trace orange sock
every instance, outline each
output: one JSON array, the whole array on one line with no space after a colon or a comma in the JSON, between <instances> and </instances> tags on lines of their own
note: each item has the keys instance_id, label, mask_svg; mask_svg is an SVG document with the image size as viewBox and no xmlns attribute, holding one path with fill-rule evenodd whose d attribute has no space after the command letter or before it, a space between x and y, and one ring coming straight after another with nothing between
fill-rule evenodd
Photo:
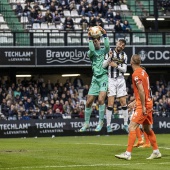
<instances>
[{"instance_id":1,"label":"orange sock","mask_svg":"<svg viewBox=\"0 0 170 170\"><path fill-rule=\"evenodd\" d=\"M150 142L152 146L153 150L157 150L158 148L157 141L156 140L156 136L154 132L152 131L154 130L150 130L148 136Z\"/></svg>"},{"instance_id":2,"label":"orange sock","mask_svg":"<svg viewBox=\"0 0 170 170\"><path fill-rule=\"evenodd\" d=\"M136 138L136 131L130 131L128 137L128 146L126 151L131 152L132 152L133 146L135 142Z\"/></svg>"},{"instance_id":3,"label":"orange sock","mask_svg":"<svg viewBox=\"0 0 170 170\"><path fill-rule=\"evenodd\" d=\"M137 128L136 129L136 135L138 139L138 142L141 142L142 140L141 131L139 127Z\"/></svg>"},{"instance_id":4,"label":"orange sock","mask_svg":"<svg viewBox=\"0 0 170 170\"><path fill-rule=\"evenodd\" d=\"M148 136L145 131L144 134L145 144L150 144Z\"/></svg>"}]
</instances>

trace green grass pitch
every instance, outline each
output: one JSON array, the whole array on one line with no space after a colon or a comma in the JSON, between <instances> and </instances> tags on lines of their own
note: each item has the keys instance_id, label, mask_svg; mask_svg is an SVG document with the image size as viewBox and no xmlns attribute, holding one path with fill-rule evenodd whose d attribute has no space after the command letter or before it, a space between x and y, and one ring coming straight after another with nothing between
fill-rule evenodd
<instances>
[{"instance_id":1,"label":"green grass pitch","mask_svg":"<svg viewBox=\"0 0 170 170\"><path fill-rule=\"evenodd\" d=\"M67 137L58 137L52 138L48 137L44 138L27 138L5 139L0 139L0 170L57 170L112 170L170 170L170 134L158 134L157 138L160 150L162 154L162 158L153 160L146 160L147 156L148 158L152 152L152 148L134 148L132 155L132 160L128 161L115 158L114 155L124 152L126 150L127 140L127 135L94 136Z\"/></svg>"}]
</instances>

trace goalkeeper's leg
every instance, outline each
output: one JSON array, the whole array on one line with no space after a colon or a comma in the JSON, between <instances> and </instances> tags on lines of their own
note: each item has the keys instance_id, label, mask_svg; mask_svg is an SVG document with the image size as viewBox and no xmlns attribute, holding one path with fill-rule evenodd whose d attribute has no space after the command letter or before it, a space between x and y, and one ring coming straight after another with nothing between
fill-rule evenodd
<instances>
[{"instance_id":1,"label":"goalkeeper's leg","mask_svg":"<svg viewBox=\"0 0 170 170\"><path fill-rule=\"evenodd\" d=\"M89 127L90 118L92 110L92 108L91 107L93 102L95 98L95 96L89 95L88 95L86 103L85 112L85 122L83 126L80 130L80 132L82 132L86 131Z\"/></svg>"},{"instance_id":2,"label":"goalkeeper's leg","mask_svg":"<svg viewBox=\"0 0 170 170\"><path fill-rule=\"evenodd\" d=\"M101 91L98 98L99 104L99 120L98 125L95 130L97 132L101 131L102 127L103 127L104 121L105 107L105 103L106 91Z\"/></svg>"},{"instance_id":3,"label":"goalkeeper's leg","mask_svg":"<svg viewBox=\"0 0 170 170\"><path fill-rule=\"evenodd\" d=\"M89 123L92 110L91 106L90 108L85 107L85 122L83 126L80 130L80 132L82 132L86 131L89 127Z\"/></svg>"}]
</instances>

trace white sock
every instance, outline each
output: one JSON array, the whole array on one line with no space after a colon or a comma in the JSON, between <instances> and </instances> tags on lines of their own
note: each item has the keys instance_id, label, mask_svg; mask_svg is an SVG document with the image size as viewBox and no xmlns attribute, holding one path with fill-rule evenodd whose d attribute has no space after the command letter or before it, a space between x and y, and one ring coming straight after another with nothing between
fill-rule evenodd
<instances>
[{"instance_id":1,"label":"white sock","mask_svg":"<svg viewBox=\"0 0 170 170\"><path fill-rule=\"evenodd\" d=\"M107 126L110 126L111 122L112 111L111 111L107 109L106 110L106 114Z\"/></svg>"},{"instance_id":2,"label":"white sock","mask_svg":"<svg viewBox=\"0 0 170 170\"><path fill-rule=\"evenodd\" d=\"M128 110L123 110L122 108L122 112L124 117L124 125L128 125Z\"/></svg>"},{"instance_id":3,"label":"white sock","mask_svg":"<svg viewBox=\"0 0 170 170\"><path fill-rule=\"evenodd\" d=\"M125 152L127 156L131 156L131 152L125 151L127 152Z\"/></svg>"},{"instance_id":4,"label":"white sock","mask_svg":"<svg viewBox=\"0 0 170 170\"><path fill-rule=\"evenodd\" d=\"M153 150L153 153L159 153L159 149L155 149L157 150Z\"/></svg>"}]
</instances>

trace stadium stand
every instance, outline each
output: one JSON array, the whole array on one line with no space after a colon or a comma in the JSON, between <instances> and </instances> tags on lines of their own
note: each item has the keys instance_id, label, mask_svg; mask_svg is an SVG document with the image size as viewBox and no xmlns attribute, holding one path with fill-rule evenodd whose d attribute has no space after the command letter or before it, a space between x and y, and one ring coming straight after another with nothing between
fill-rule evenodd
<instances>
[{"instance_id":1,"label":"stadium stand","mask_svg":"<svg viewBox=\"0 0 170 170\"><path fill-rule=\"evenodd\" d=\"M130 8L133 12L134 15L139 15L139 16L143 15L148 16L153 15L154 10L153 9L153 1L138 0L134 1L128 0L127 3L128 3Z\"/></svg>"},{"instance_id":2,"label":"stadium stand","mask_svg":"<svg viewBox=\"0 0 170 170\"><path fill-rule=\"evenodd\" d=\"M24 0L4 0L0 2L0 46L23 46L30 45L30 38L33 37L33 45L38 46L47 46L82 45L88 45L87 29L82 31L82 27L80 25L80 21L82 17L79 12L80 3L76 2L75 7L73 3L73 10L69 10L69 6L65 6L62 11L58 1L55 5L57 12L51 12L54 18L49 22L45 22L44 18L51 4L46 4L39 0L38 3L38 7L34 7L36 3L30 3L30 8L38 8L41 12L37 14L44 17L33 23L29 12L24 12L19 16L15 13L16 5L19 1L24 10L28 2ZM39 119L56 118L53 107L59 99L60 107L64 107L60 111L63 116L67 115L72 118L72 113L75 107L78 111L78 115L73 117L83 117L84 110L84 106L86 98L84 94L85 87L83 86L79 88L74 87L70 81L68 86L68 82L63 85L59 83L48 83L44 82L39 79L34 81L24 80L16 85L11 82L4 82L3 78L0 78L0 84L5 86L0 89L0 93L1 111L7 120L26 119ZM113 21L109 24L105 16L101 17L102 22L104 23L104 27L107 31L111 44L115 44L115 34L116 14L120 12L121 20L121 27L126 19L129 23L131 28L131 32L126 34L122 33L128 44L137 44L162 45L164 38L167 45L170 44L170 33L164 33L166 34L152 32L148 33L145 33L145 28L141 21L139 16L148 16L153 15L153 1L135 0L127 0L126 3L118 0L116 4L108 3L109 8L113 14ZM154 104L155 116L170 116L170 83L158 81L153 87L154 91ZM65 19L67 17L72 17L74 24L74 31L63 31ZM166 10L162 8L165 8L165 4L159 1L160 7L160 14L164 15L166 11L166 16L169 9L167 2L166 5ZM131 84L128 84L128 101L133 100L133 94L131 94ZM121 118L121 113L116 100L115 109L115 113ZM93 116L98 116L98 103L95 103L95 108L97 114ZM30 104L29 97L32 101L32 109L25 106ZM89 23L91 19L88 14L85 17ZM47 115L52 108L53 113L51 117ZM93 0L87 0L86 3L93 3ZM44 111L44 102L47 107ZM97 17L94 12L92 16ZM59 17L57 21L54 16Z\"/></svg>"},{"instance_id":3,"label":"stadium stand","mask_svg":"<svg viewBox=\"0 0 170 170\"><path fill-rule=\"evenodd\" d=\"M31 23L30 20L30 16L25 14L24 11L19 17L15 12L17 3L20 3L23 10L27 4L25 3L28 1L20 0L12 0L8 1L6 0L1 3L2 8L1 10L4 17L7 23L6 27L4 26L7 30L7 25L9 25L9 29L13 32L17 31L20 32L28 31L29 32L35 32L35 30L42 30L46 32L48 31L46 30L51 30L48 32L51 32L56 29L60 31L64 30L63 29L63 25L66 17L70 16L73 19L74 23L74 29L77 31L81 31L82 29L80 26L80 21L81 17L78 13L79 8L80 4L75 4L75 8L72 9L74 10L69 10L69 8L67 8L63 9L63 13L64 17L60 16L61 23L59 24L55 24L57 23L53 22L50 24L39 22ZM118 13L119 12L124 15L123 12L128 12L129 10L128 6L125 4L116 3L118 4L114 4L113 9L110 3L108 6L111 10L113 13L114 16L117 10ZM18 36L16 36L18 40L16 40L17 44L22 44L26 45L29 41L29 35L25 34L24 33L22 37ZM46 15L46 11L51 6L46 6L40 2L42 2L43 1L38 1L38 9L41 10L43 17ZM127 17L123 19L125 19L129 21L130 25L132 25L132 29L134 29L134 31L140 31L141 28L136 26L136 22L135 24L133 17ZM114 32L114 23L107 26L104 15L101 19L104 24L104 28L108 31ZM33 8L37 9L35 6L36 3L30 3L30 7ZM55 6L56 10L60 9L59 4L58 2ZM73 44L75 44L75 42L79 43L79 41L74 41L74 37L73 39ZM90 3L94 1L88 0L87 3ZM88 21L89 21L89 17L86 17ZM24 36L25 40L22 40ZM44 42L46 45L46 39ZM69 42L71 42L70 40L69 38ZM40 41L36 41L34 42L38 42ZM54 42L53 39L52 42ZM38 43L35 44L38 45Z\"/></svg>"},{"instance_id":4,"label":"stadium stand","mask_svg":"<svg viewBox=\"0 0 170 170\"><path fill-rule=\"evenodd\" d=\"M87 92L89 87L88 85L82 85L78 87L75 83L68 80L64 83L59 82L53 83L50 79L46 82L41 78L33 80L24 79L15 84L6 80L1 76L0 83L1 85L4 84L0 89L0 99L1 111L0 113L1 119L11 120L48 119L53 119L60 118L54 114L56 114L56 109L59 109L60 117L67 118L83 118ZM163 80L158 80L152 83L151 87L153 92L154 106L154 116L159 117L170 117L170 82ZM116 99L114 107L114 118L122 118L122 115L118 99ZM127 81L128 103L134 99L133 93L133 89L131 87L131 81ZM96 101L93 105L93 117L98 117L98 102ZM74 110L76 109L77 111L75 116ZM49 112L52 114L49 117Z\"/></svg>"},{"instance_id":5,"label":"stadium stand","mask_svg":"<svg viewBox=\"0 0 170 170\"><path fill-rule=\"evenodd\" d=\"M96 4L92 0L80 1L72 1L64 6L60 5L60 1L56 1L48 3L45 1L41 1L41 0L30 3L24 0L5 0L0 2L0 13L3 15L0 18L0 31L6 31L11 32L13 36L13 45L25 46L30 45L41 45L47 45L44 35L49 35L47 34L42 35L42 32L47 33L52 33L54 29L62 33L64 26L65 18L69 16L73 20L74 24L74 29L76 32L80 32L84 31L80 25L80 21L82 17L80 11L81 4L84 5L84 14L89 23L91 20L89 16L89 12L87 15L87 8L84 4L85 1L86 5L92 2L94 11L92 13L96 19L97 11L94 9L97 9L97 4L102 4L103 11L101 19L104 26L103 26L107 31L112 33L113 41L110 42L116 43L115 28L115 18L117 13L120 13L121 17L121 24L125 20L127 20L131 27L131 33L127 34L124 38L126 39L128 44L143 44L154 45L156 44L161 45L162 40L158 40L155 44L155 37L152 38L152 35L148 36L144 33L145 29L140 19L141 15L142 17L153 16L154 14L154 0L139 0L115 1L115 3L106 0L104 1L98 0ZM166 4L159 0L157 1L160 6L159 10L160 16L165 14L161 14L162 10L166 8L166 14L169 10L169 5L167 0ZM40 35L39 36L43 35L41 44L39 40L34 41L30 41L30 32L33 33L33 38L37 39L37 33L34 37L34 32L37 32L40 31ZM110 9L113 15L113 22L109 23L103 13L107 13L108 9ZM19 16L16 12L16 7L18 3L20 3L23 11ZM77 43L78 44L80 40L74 40L74 37L70 37L68 40L69 44L73 45ZM3 46L12 44L10 38L8 43L8 37L6 37L1 43ZM48 9L50 11L50 15L53 17L49 23L45 21ZM156 39L160 39L165 37L158 35L158 37L155 33ZM58 45L57 41L52 40L48 40L53 42L53 45ZM85 35L82 42L83 43L87 44ZM35 9L36 13L32 15L32 9ZM168 41L165 41L167 46L169 43L169 39L165 38ZM68 45L65 39L63 45ZM19 32L21 34L14 34L12 33ZM32 42L37 42L34 44L29 44ZM133 36L134 40L130 40ZM151 38L150 41L147 37ZM73 43L72 42L70 39L73 39ZM70 3L72 6L70 7ZM32 17L36 17L33 19Z\"/></svg>"},{"instance_id":6,"label":"stadium stand","mask_svg":"<svg viewBox=\"0 0 170 170\"><path fill-rule=\"evenodd\" d=\"M5 24L1 24L1 28L0 31L7 32L23 32L25 31L22 24L21 23L18 19L17 15L16 15L14 10L12 9L10 4L9 4L7 0L5 0L0 2L0 9L1 13L3 16L6 23ZM24 45L28 45L29 41L28 43L29 36L28 34L24 34L20 33L21 34L15 34L15 42L16 44L21 46ZM13 45L13 41L11 41L11 38L6 36L5 38L4 36L4 40L2 44L2 45L6 46L9 45ZM14 35L13 38L14 40ZM21 2L23 2L22 0Z\"/></svg>"}]
</instances>

